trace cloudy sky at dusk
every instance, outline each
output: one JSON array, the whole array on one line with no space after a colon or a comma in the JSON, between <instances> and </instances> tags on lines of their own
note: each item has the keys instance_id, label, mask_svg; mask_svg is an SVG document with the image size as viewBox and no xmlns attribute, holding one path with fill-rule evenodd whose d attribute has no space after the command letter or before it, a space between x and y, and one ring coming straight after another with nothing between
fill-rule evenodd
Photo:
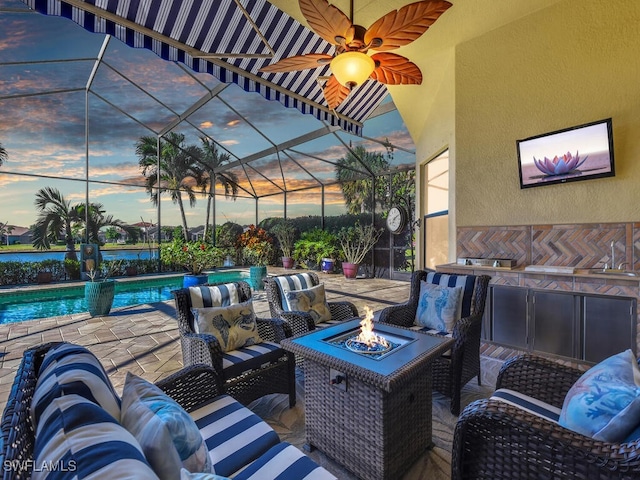
<instances>
[{"instance_id":1,"label":"cloudy sky at dusk","mask_svg":"<svg viewBox=\"0 0 640 480\"><path fill-rule=\"evenodd\" d=\"M227 150L233 162L324 127L315 117L264 99L258 93L247 93L234 84L223 85L212 75L192 73L187 67L162 60L150 51L130 48L115 38L109 40L104 58L88 94L84 89L106 36L87 32L68 19L8 11L25 6L17 0L0 0L0 142L8 152L8 160L0 169L0 222L27 227L34 223L37 214L33 204L36 191L45 186L57 187L71 203L83 203L86 196L84 180L86 176L85 108L88 98L89 126L89 199L104 205L108 213L126 222L157 221L157 211L143 187L144 183L135 153L135 142L142 136L154 136L214 88L223 90L173 131L185 134L187 145L198 145L200 136L207 135ZM229 220L244 224L255 222L256 207L260 218L283 215L283 189L315 188L288 194L288 216L320 215L321 191L318 181L329 182L334 176L334 166L321 160L335 161L346 155L345 144L362 145L369 150L385 152L381 144L369 139L388 140L395 145L394 165L415 163L414 145L398 113L394 111L365 122L362 138L339 131L296 146L279 154L267 156L245 168L240 165L232 170L241 180L241 197L234 202L218 197L217 224ZM326 186L325 191L326 215L343 213L342 196L337 186ZM199 195L196 207L187 211L189 227L204 223L205 199ZM169 225L179 224L178 209L167 200L162 202L162 224ZM253 194L267 195L256 204Z\"/></svg>"}]
</instances>

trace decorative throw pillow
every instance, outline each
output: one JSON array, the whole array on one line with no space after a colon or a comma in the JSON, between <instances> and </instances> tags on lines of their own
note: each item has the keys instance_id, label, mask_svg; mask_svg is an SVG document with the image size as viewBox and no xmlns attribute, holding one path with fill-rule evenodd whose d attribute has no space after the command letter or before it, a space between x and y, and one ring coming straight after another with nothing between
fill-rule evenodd
<instances>
[{"instance_id":1,"label":"decorative throw pillow","mask_svg":"<svg viewBox=\"0 0 640 480\"><path fill-rule=\"evenodd\" d=\"M257 329L256 318L251 300L243 303L223 307L199 308L192 309L195 318L194 327L196 333L208 333L214 335L218 340L223 351L228 352L246 346L257 344L262 342Z\"/></svg>"},{"instance_id":2,"label":"decorative throw pillow","mask_svg":"<svg viewBox=\"0 0 640 480\"><path fill-rule=\"evenodd\" d=\"M290 291L307 289L315 286L314 280L309 273L300 273L298 274L277 276L273 277L279 288L281 299L282 308L285 309L287 304L286 297L286 293Z\"/></svg>"},{"instance_id":3,"label":"decorative throw pillow","mask_svg":"<svg viewBox=\"0 0 640 480\"><path fill-rule=\"evenodd\" d=\"M118 420L97 404L77 394L68 394L52 399L42 414L41 421L37 427L32 461L24 458L24 465L33 461L32 480L59 478L89 479L89 478L110 480L117 479L159 480L147 460L136 438L120 424ZM7 469L7 478L21 478L29 475L16 475Z\"/></svg>"},{"instance_id":4,"label":"decorative throw pillow","mask_svg":"<svg viewBox=\"0 0 640 480\"><path fill-rule=\"evenodd\" d=\"M312 317L315 324L331 320L331 312L328 304L326 300L324 283L308 289L288 291L285 295L286 303L284 306L285 311L300 311L309 313Z\"/></svg>"},{"instance_id":5,"label":"decorative throw pillow","mask_svg":"<svg viewBox=\"0 0 640 480\"><path fill-rule=\"evenodd\" d=\"M181 467L193 472L212 472L212 466L207 447L199 430L191 416L177 403L156 386L149 382L128 372L123 390L121 423L139 442L146 458L157 475L163 480L174 480L180 477Z\"/></svg>"},{"instance_id":6,"label":"decorative throw pillow","mask_svg":"<svg viewBox=\"0 0 640 480\"><path fill-rule=\"evenodd\" d=\"M419 325L443 332L452 332L455 324L460 318L460 305L462 301L463 287L448 287L434 284L422 281L415 320L415 324Z\"/></svg>"},{"instance_id":7,"label":"decorative throw pillow","mask_svg":"<svg viewBox=\"0 0 640 480\"><path fill-rule=\"evenodd\" d=\"M116 419L120 419L120 399L100 361L86 348L78 345L67 343L62 343L47 352L40 367L37 384L32 400L31 411L33 424L37 425L43 410L56 398L67 395L76 394L100 406Z\"/></svg>"},{"instance_id":8,"label":"decorative throw pillow","mask_svg":"<svg viewBox=\"0 0 640 480\"><path fill-rule=\"evenodd\" d=\"M223 285L210 286L202 285L189 287L189 292L192 308L198 308L226 306L233 304L239 303L239 296L237 286L233 283L221 284Z\"/></svg>"},{"instance_id":9,"label":"decorative throw pillow","mask_svg":"<svg viewBox=\"0 0 640 480\"><path fill-rule=\"evenodd\" d=\"M437 272L429 272L427 275L426 281L433 284L450 287L462 287L463 291L459 318L465 318L471 315L471 307L474 300L476 276L474 275L464 275L448 274Z\"/></svg>"},{"instance_id":10,"label":"decorative throw pillow","mask_svg":"<svg viewBox=\"0 0 640 480\"><path fill-rule=\"evenodd\" d=\"M598 440L610 442L622 442L640 423L640 370L632 351L629 349L604 360L584 373L570 389L564 401L559 421L560 425Z\"/></svg>"}]
</instances>

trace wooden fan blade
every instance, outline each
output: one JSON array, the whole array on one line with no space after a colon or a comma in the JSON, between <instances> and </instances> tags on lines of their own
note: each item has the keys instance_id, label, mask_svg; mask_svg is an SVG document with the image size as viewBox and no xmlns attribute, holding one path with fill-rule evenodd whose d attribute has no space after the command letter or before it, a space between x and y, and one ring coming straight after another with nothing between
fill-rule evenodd
<instances>
[{"instance_id":1,"label":"wooden fan blade","mask_svg":"<svg viewBox=\"0 0 640 480\"><path fill-rule=\"evenodd\" d=\"M329 4L327 0L299 0L299 5L302 13L313 30L324 39L331 44L339 44L335 37L345 38L344 43L349 44L353 39L354 34L351 21L344 13L334 6Z\"/></svg>"},{"instance_id":2,"label":"wooden fan blade","mask_svg":"<svg viewBox=\"0 0 640 480\"><path fill-rule=\"evenodd\" d=\"M371 47L378 51L385 51L394 49L412 42L422 35L452 4L447 1L421 1L407 5L396 11L389 12L374 23L365 33L364 40L367 45L374 39L379 37L382 41L382 45Z\"/></svg>"},{"instance_id":3,"label":"wooden fan blade","mask_svg":"<svg viewBox=\"0 0 640 480\"><path fill-rule=\"evenodd\" d=\"M371 78L387 85L412 84L422 84L422 74L418 66L411 62L406 58L396 54L390 53L379 53L371 56L377 66L369 78Z\"/></svg>"},{"instance_id":4,"label":"wooden fan blade","mask_svg":"<svg viewBox=\"0 0 640 480\"><path fill-rule=\"evenodd\" d=\"M330 109L335 109L346 99L350 92L349 88L340 84L334 75L331 75L327 81L324 88L323 93L326 100Z\"/></svg>"},{"instance_id":5,"label":"wooden fan blade","mask_svg":"<svg viewBox=\"0 0 640 480\"><path fill-rule=\"evenodd\" d=\"M259 70L261 72L287 72L306 69L316 68L324 65L330 63L333 57L331 55L323 54L307 54L284 58L273 64L264 67Z\"/></svg>"}]
</instances>

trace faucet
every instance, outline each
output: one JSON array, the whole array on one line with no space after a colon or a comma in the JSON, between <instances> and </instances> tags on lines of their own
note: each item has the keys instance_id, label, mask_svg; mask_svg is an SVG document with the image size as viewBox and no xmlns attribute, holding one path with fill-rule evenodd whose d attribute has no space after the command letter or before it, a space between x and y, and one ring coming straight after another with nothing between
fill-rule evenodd
<instances>
[{"instance_id":1,"label":"faucet","mask_svg":"<svg viewBox=\"0 0 640 480\"><path fill-rule=\"evenodd\" d=\"M615 268L615 254L614 247L615 243L612 239L610 246L611 246L611 267L612 269Z\"/></svg>"}]
</instances>

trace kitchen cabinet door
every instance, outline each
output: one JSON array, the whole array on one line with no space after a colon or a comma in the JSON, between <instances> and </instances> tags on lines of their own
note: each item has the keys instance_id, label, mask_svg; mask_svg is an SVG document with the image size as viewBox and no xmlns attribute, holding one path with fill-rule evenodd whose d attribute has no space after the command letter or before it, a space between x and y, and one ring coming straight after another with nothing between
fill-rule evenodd
<instances>
[{"instance_id":1,"label":"kitchen cabinet door","mask_svg":"<svg viewBox=\"0 0 640 480\"><path fill-rule=\"evenodd\" d=\"M584 325L583 352L582 359L591 362L598 362L610 356L630 348L636 355L636 316L637 300L629 297L595 296L590 295L584 297Z\"/></svg>"},{"instance_id":2,"label":"kitchen cabinet door","mask_svg":"<svg viewBox=\"0 0 640 480\"><path fill-rule=\"evenodd\" d=\"M527 302L528 290L523 288L503 286L493 286L491 289L491 299L490 303L492 324L492 339L494 342L526 350L528 338L528 329L527 314L528 306Z\"/></svg>"},{"instance_id":3,"label":"kitchen cabinet door","mask_svg":"<svg viewBox=\"0 0 640 480\"><path fill-rule=\"evenodd\" d=\"M547 353L569 357L577 357L579 350L580 324L579 320L580 302L580 297L570 293L562 293L546 291L532 291L532 350Z\"/></svg>"}]
</instances>

